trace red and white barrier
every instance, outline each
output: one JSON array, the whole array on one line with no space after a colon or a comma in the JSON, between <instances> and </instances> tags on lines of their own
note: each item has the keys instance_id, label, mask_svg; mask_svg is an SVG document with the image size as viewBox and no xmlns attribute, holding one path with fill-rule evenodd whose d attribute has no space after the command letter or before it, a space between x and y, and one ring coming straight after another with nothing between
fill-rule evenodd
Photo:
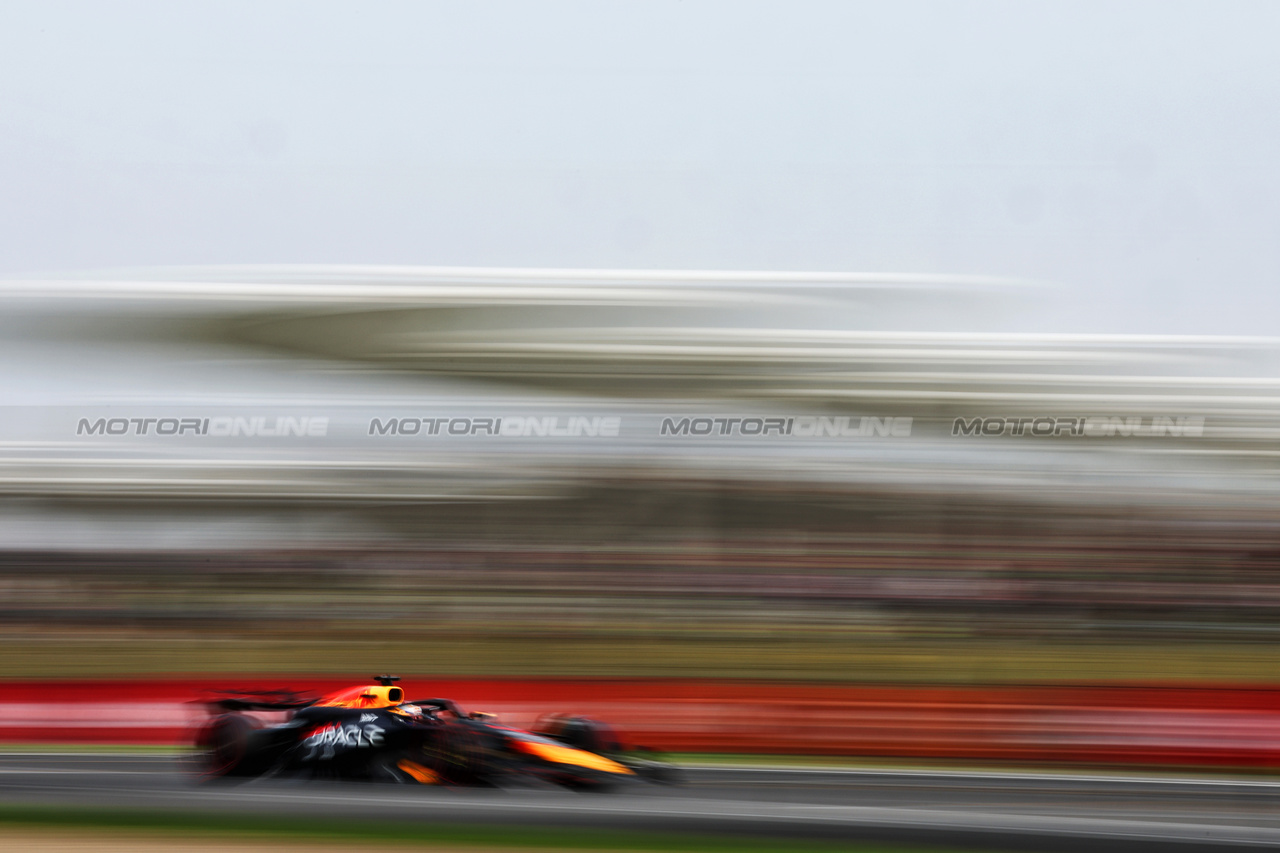
<instances>
[{"instance_id":1,"label":"red and white barrier","mask_svg":"<svg viewBox=\"0 0 1280 853\"><path fill-rule=\"evenodd\" d=\"M687 680L441 679L407 676L403 684L409 697L447 696L468 708L493 712L512 725L527 726L546 711L585 714L613 723L630 743L666 751L848 755L1023 761L1280 767L1280 688L1265 686L923 686L829 685ZM199 678L93 681L0 681L0 743L90 742L122 744L175 744L183 742L205 712L198 701L219 689L262 690L277 688L323 693L366 680L358 676L346 678L213 676Z\"/></svg>"}]
</instances>

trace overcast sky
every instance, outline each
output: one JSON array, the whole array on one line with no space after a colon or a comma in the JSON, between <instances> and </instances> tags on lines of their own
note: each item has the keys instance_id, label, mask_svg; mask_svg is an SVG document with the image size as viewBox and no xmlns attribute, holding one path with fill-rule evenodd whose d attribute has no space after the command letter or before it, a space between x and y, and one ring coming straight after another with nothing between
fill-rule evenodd
<instances>
[{"instance_id":1,"label":"overcast sky","mask_svg":"<svg viewBox=\"0 0 1280 853\"><path fill-rule=\"evenodd\" d=\"M1276 333L1280 306L1280 3L679 2L489 3L56 2L0 3L0 273L158 264L342 262L412 264L840 270L954 273L1025 277L1060 284L1067 305L1027 326L1103 331Z\"/></svg>"}]
</instances>

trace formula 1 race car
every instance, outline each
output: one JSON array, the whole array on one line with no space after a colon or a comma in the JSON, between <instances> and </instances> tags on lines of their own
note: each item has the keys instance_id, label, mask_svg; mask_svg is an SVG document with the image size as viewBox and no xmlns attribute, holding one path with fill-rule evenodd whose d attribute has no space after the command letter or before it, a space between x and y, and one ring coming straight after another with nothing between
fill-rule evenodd
<instances>
[{"instance_id":1,"label":"formula 1 race car","mask_svg":"<svg viewBox=\"0 0 1280 853\"><path fill-rule=\"evenodd\" d=\"M625 780L677 781L673 766L623 750L609 726L584 717L554 715L540 718L536 733L499 724L491 715L465 712L449 699L405 700L396 676L375 676L377 684L354 687L315 699L286 691L224 694L204 702L210 715L197 732L195 762L200 779L241 780L254 777L323 778L417 784L493 787L522 778L539 780L578 790L606 790ZM283 722L266 726L260 719L261 711L285 715Z\"/></svg>"}]
</instances>

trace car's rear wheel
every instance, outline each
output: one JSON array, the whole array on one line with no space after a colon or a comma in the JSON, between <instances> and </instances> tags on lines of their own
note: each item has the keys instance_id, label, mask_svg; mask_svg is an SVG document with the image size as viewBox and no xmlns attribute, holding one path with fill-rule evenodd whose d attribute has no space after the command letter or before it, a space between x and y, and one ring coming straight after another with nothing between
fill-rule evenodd
<instances>
[{"instance_id":1,"label":"car's rear wheel","mask_svg":"<svg viewBox=\"0 0 1280 853\"><path fill-rule=\"evenodd\" d=\"M199 776L206 779L234 778L252 775L252 734L260 726L255 721L238 714L223 714L209 721L203 728L197 738L196 768Z\"/></svg>"}]
</instances>

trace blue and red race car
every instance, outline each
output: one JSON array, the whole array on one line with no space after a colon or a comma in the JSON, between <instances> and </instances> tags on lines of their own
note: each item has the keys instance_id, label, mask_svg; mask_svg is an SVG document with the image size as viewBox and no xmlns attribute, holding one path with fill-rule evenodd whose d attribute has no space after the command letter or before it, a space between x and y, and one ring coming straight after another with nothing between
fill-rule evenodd
<instances>
[{"instance_id":1,"label":"blue and red race car","mask_svg":"<svg viewBox=\"0 0 1280 853\"><path fill-rule=\"evenodd\" d=\"M500 724L491 715L465 712L450 700L438 698L407 700L396 676L375 676L375 684L357 686L321 697L304 697L286 690L267 693L226 693L204 703L211 714L196 734L196 765L200 778L238 780L256 777L320 778L435 785L497 786L522 779L535 779L577 790L605 790L634 779L674 783L677 771L670 764L623 749L609 726L584 717L560 715L542 717L533 732ZM284 713L284 721L267 726L259 718L258 712Z\"/></svg>"}]
</instances>

